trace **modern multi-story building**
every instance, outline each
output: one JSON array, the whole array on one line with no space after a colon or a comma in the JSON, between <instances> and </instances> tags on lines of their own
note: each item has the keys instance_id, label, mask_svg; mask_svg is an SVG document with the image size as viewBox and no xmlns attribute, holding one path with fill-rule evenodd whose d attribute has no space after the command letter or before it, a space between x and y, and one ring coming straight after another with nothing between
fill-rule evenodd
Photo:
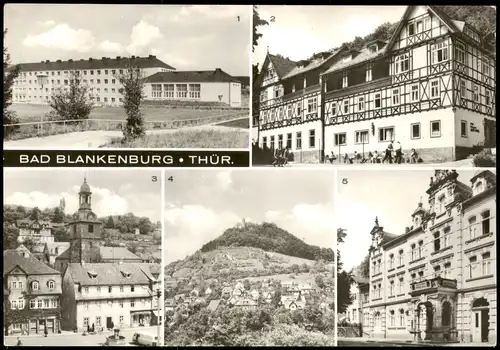
<instances>
[{"instance_id":1,"label":"modern multi-story building","mask_svg":"<svg viewBox=\"0 0 500 350\"><path fill-rule=\"evenodd\" d=\"M14 249L4 251L3 269L4 295L4 307L9 309L3 313L8 318L12 316L12 320L5 320L4 324L8 324L8 334L43 334L46 330L48 334L59 332L61 316L60 309L60 299L62 291L61 274L35 258L28 252Z\"/></svg>"},{"instance_id":2,"label":"modern multi-story building","mask_svg":"<svg viewBox=\"0 0 500 350\"><path fill-rule=\"evenodd\" d=\"M370 251L369 301L362 308L364 330L372 337L439 340L496 343L497 317L496 292L496 176L489 170L478 171L471 179L471 187L458 180L458 175L455 171L437 170L427 190L429 209L424 209L423 203L419 203L412 215L412 226L407 228L406 233L399 235L387 233L376 219L372 232L372 244Z\"/></svg>"},{"instance_id":3,"label":"modern multi-story building","mask_svg":"<svg viewBox=\"0 0 500 350\"><path fill-rule=\"evenodd\" d=\"M59 89L68 90L70 85L70 80L76 75L83 79L83 83L88 84L90 95L97 105L121 105L123 98L120 92L121 86L117 75L123 73L132 62L134 66L140 68L146 77L159 72L175 71L173 67L161 61L153 55L146 57L131 56L131 58L118 56L114 58L103 57L99 59L94 58L62 61L63 60L52 61L46 60L39 63L20 63L20 74L14 82L13 91L13 103L42 104L47 104L51 98Z\"/></svg>"},{"instance_id":4,"label":"modern multi-story building","mask_svg":"<svg viewBox=\"0 0 500 350\"><path fill-rule=\"evenodd\" d=\"M170 100L212 102L225 103L232 107L242 107L242 85L241 81L233 77L219 68L212 71L178 71L160 72L146 78L145 95L147 100L159 101Z\"/></svg>"},{"instance_id":5,"label":"modern multi-story building","mask_svg":"<svg viewBox=\"0 0 500 350\"><path fill-rule=\"evenodd\" d=\"M46 221L38 220L33 220L26 219L22 220L18 220L16 223L16 226L19 230L19 234L17 239L19 243L23 243L27 241L31 241L34 243L41 243L41 244L54 242L54 237L52 234L52 226L50 222Z\"/></svg>"},{"instance_id":6,"label":"modern multi-story building","mask_svg":"<svg viewBox=\"0 0 500 350\"><path fill-rule=\"evenodd\" d=\"M73 216L74 221L68 224L70 228L70 247L62 254L56 258L56 266L62 273L62 290L61 307L63 320L62 324L63 329L83 331L93 327L101 327L105 329L121 327L146 326L161 321L158 311L158 299L156 292L160 287L158 280L159 270L155 264L142 263L142 259L128 251L124 252L125 248L114 248L102 246L102 224L92 210L92 192L85 178L79 192L79 210Z\"/></svg>"},{"instance_id":7,"label":"modern multi-story building","mask_svg":"<svg viewBox=\"0 0 500 350\"><path fill-rule=\"evenodd\" d=\"M319 53L310 60L295 62L281 56L268 54L257 82L260 88L260 102L258 124L258 138L260 147L274 148L288 146L297 162L322 159L325 154L351 155L385 150L390 141L399 141L405 153L414 148L424 161L458 160L482 148L496 146L495 56L478 32L467 23L451 19L436 6L409 6L388 43L377 39L361 48L349 49L345 46L331 52Z\"/></svg>"}]
</instances>

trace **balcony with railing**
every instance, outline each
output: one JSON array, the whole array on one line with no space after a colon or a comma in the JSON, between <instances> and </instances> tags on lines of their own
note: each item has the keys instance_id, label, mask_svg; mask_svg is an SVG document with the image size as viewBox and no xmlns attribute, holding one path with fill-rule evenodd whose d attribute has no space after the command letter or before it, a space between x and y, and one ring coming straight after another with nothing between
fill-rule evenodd
<instances>
[{"instance_id":1,"label":"balcony with railing","mask_svg":"<svg viewBox=\"0 0 500 350\"><path fill-rule=\"evenodd\" d=\"M433 293L437 292L441 290L457 290L457 280L453 279L449 279L443 278L439 276L431 279L427 279L416 282L411 282L410 287L411 292L410 293L412 297L417 296L421 294L426 294Z\"/></svg>"}]
</instances>

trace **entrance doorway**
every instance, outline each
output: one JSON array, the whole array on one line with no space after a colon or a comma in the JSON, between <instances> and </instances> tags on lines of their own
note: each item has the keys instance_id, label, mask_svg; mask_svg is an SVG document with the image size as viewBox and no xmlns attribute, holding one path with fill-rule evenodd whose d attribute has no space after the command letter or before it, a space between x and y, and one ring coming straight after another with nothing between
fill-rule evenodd
<instances>
[{"instance_id":1,"label":"entrance doorway","mask_svg":"<svg viewBox=\"0 0 500 350\"><path fill-rule=\"evenodd\" d=\"M106 320L106 328L109 329L113 329L114 327L112 319L112 317L107 317Z\"/></svg>"},{"instance_id":2,"label":"entrance doorway","mask_svg":"<svg viewBox=\"0 0 500 350\"><path fill-rule=\"evenodd\" d=\"M472 324L472 342L488 342L489 328L489 302L483 297L475 300L472 306L473 315Z\"/></svg>"},{"instance_id":3,"label":"entrance doorway","mask_svg":"<svg viewBox=\"0 0 500 350\"><path fill-rule=\"evenodd\" d=\"M486 148L492 148L496 147L496 123L493 121L486 119L484 119L484 126L485 140L484 144Z\"/></svg>"}]
</instances>

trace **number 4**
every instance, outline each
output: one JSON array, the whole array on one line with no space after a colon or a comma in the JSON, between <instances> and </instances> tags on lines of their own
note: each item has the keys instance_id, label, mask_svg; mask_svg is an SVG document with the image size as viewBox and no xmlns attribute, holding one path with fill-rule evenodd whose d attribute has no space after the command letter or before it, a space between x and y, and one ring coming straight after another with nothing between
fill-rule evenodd
<instances>
[{"instance_id":1,"label":"number 4","mask_svg":"<svg viewBox=\"0 0 500 350\"><path fill-rule=\"evenodd\" d=\"M173 176L170 176L168 179L168 181L173 182L174 180Z\"/></svg>"}]
</instances>

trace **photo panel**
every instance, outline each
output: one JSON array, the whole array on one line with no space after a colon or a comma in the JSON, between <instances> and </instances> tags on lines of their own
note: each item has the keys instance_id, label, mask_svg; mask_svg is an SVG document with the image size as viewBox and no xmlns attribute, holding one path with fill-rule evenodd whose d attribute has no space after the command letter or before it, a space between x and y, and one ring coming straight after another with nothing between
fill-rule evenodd
<instances>
[{"instance_id":1,"label":"photo panel","mask_svg":"<svg viewBox=\"0 0 500 350\"><path fill-rule=\"evenodd\" d=\"M165 174L164 241L165 307L165 346L336 346L336 236L333 217L333 205L335 174L331 170L301 171L290 170L285 176L280 171L251 169L225 171L197 169L193 170L167 170Z\"/></svg>"},{"instance_id":2,"label":"photo panel","mask_svg":"<svg viewBox=\"0 0 500 350\"><path fill-rule=\"evenodd\" d=\"M343 271L339 274L338 283L339 297L338 301L339 317L338 346L366 346L368 340L382 346L411 346L427 344L434 346L449 346L454 343L465 343L471 346L495 346L497 333L496 308L496 169L453 169L373 170L355 171L343 169L338 171L338 230L344 232L344 240L339 246ZM355 338L350 335L353 331L363 335Z\"/></svg>"},{"instance_id":3,"label":"photo panel","mask_svg":"<svg viewBox=\"0 0 500 350\"><path fill-rule=\"evenodd\" d=\"M130 170L126 171L93 169L25 169L4 169L4 259L4 345L9 346L111 346L135 344L153 345L162 343L162 311L160 302L162 293L161 262L162 217L161 170Z\"/></svg>"},{"instance_id":4,"label":"photo panel","mask_svg":"<svg viewBox=\"0 0 500 350\"><path fill-rule=\"evenodd\" d=\"M258 166L350 165L363 168L384 167L421 167L425 166L468 167L494 167L496 150L495 72L496 68L496 6L272 6L260 5L254 8L254 27L257 34L253 57L254 73L253 99L252 164ZM282 40L287 36L294 40Z\"/></svg>"},{"instance_id":5,"label":"photo panel","mask_svg":"<svg viewBox=\"0 0 500 350\"><path fill-rule=\"evenodd\" d=\"M8 91L4 111L4 149L16 149L170 149L210 148L215 149L248 149L250 144L250 118L251 6L208 5L14 4L10 3L4 7L4 39L5 43L4 62L8 67L3 79ZM31 18L26 22L26 13Z\"/></svg>"}]
</instances>

